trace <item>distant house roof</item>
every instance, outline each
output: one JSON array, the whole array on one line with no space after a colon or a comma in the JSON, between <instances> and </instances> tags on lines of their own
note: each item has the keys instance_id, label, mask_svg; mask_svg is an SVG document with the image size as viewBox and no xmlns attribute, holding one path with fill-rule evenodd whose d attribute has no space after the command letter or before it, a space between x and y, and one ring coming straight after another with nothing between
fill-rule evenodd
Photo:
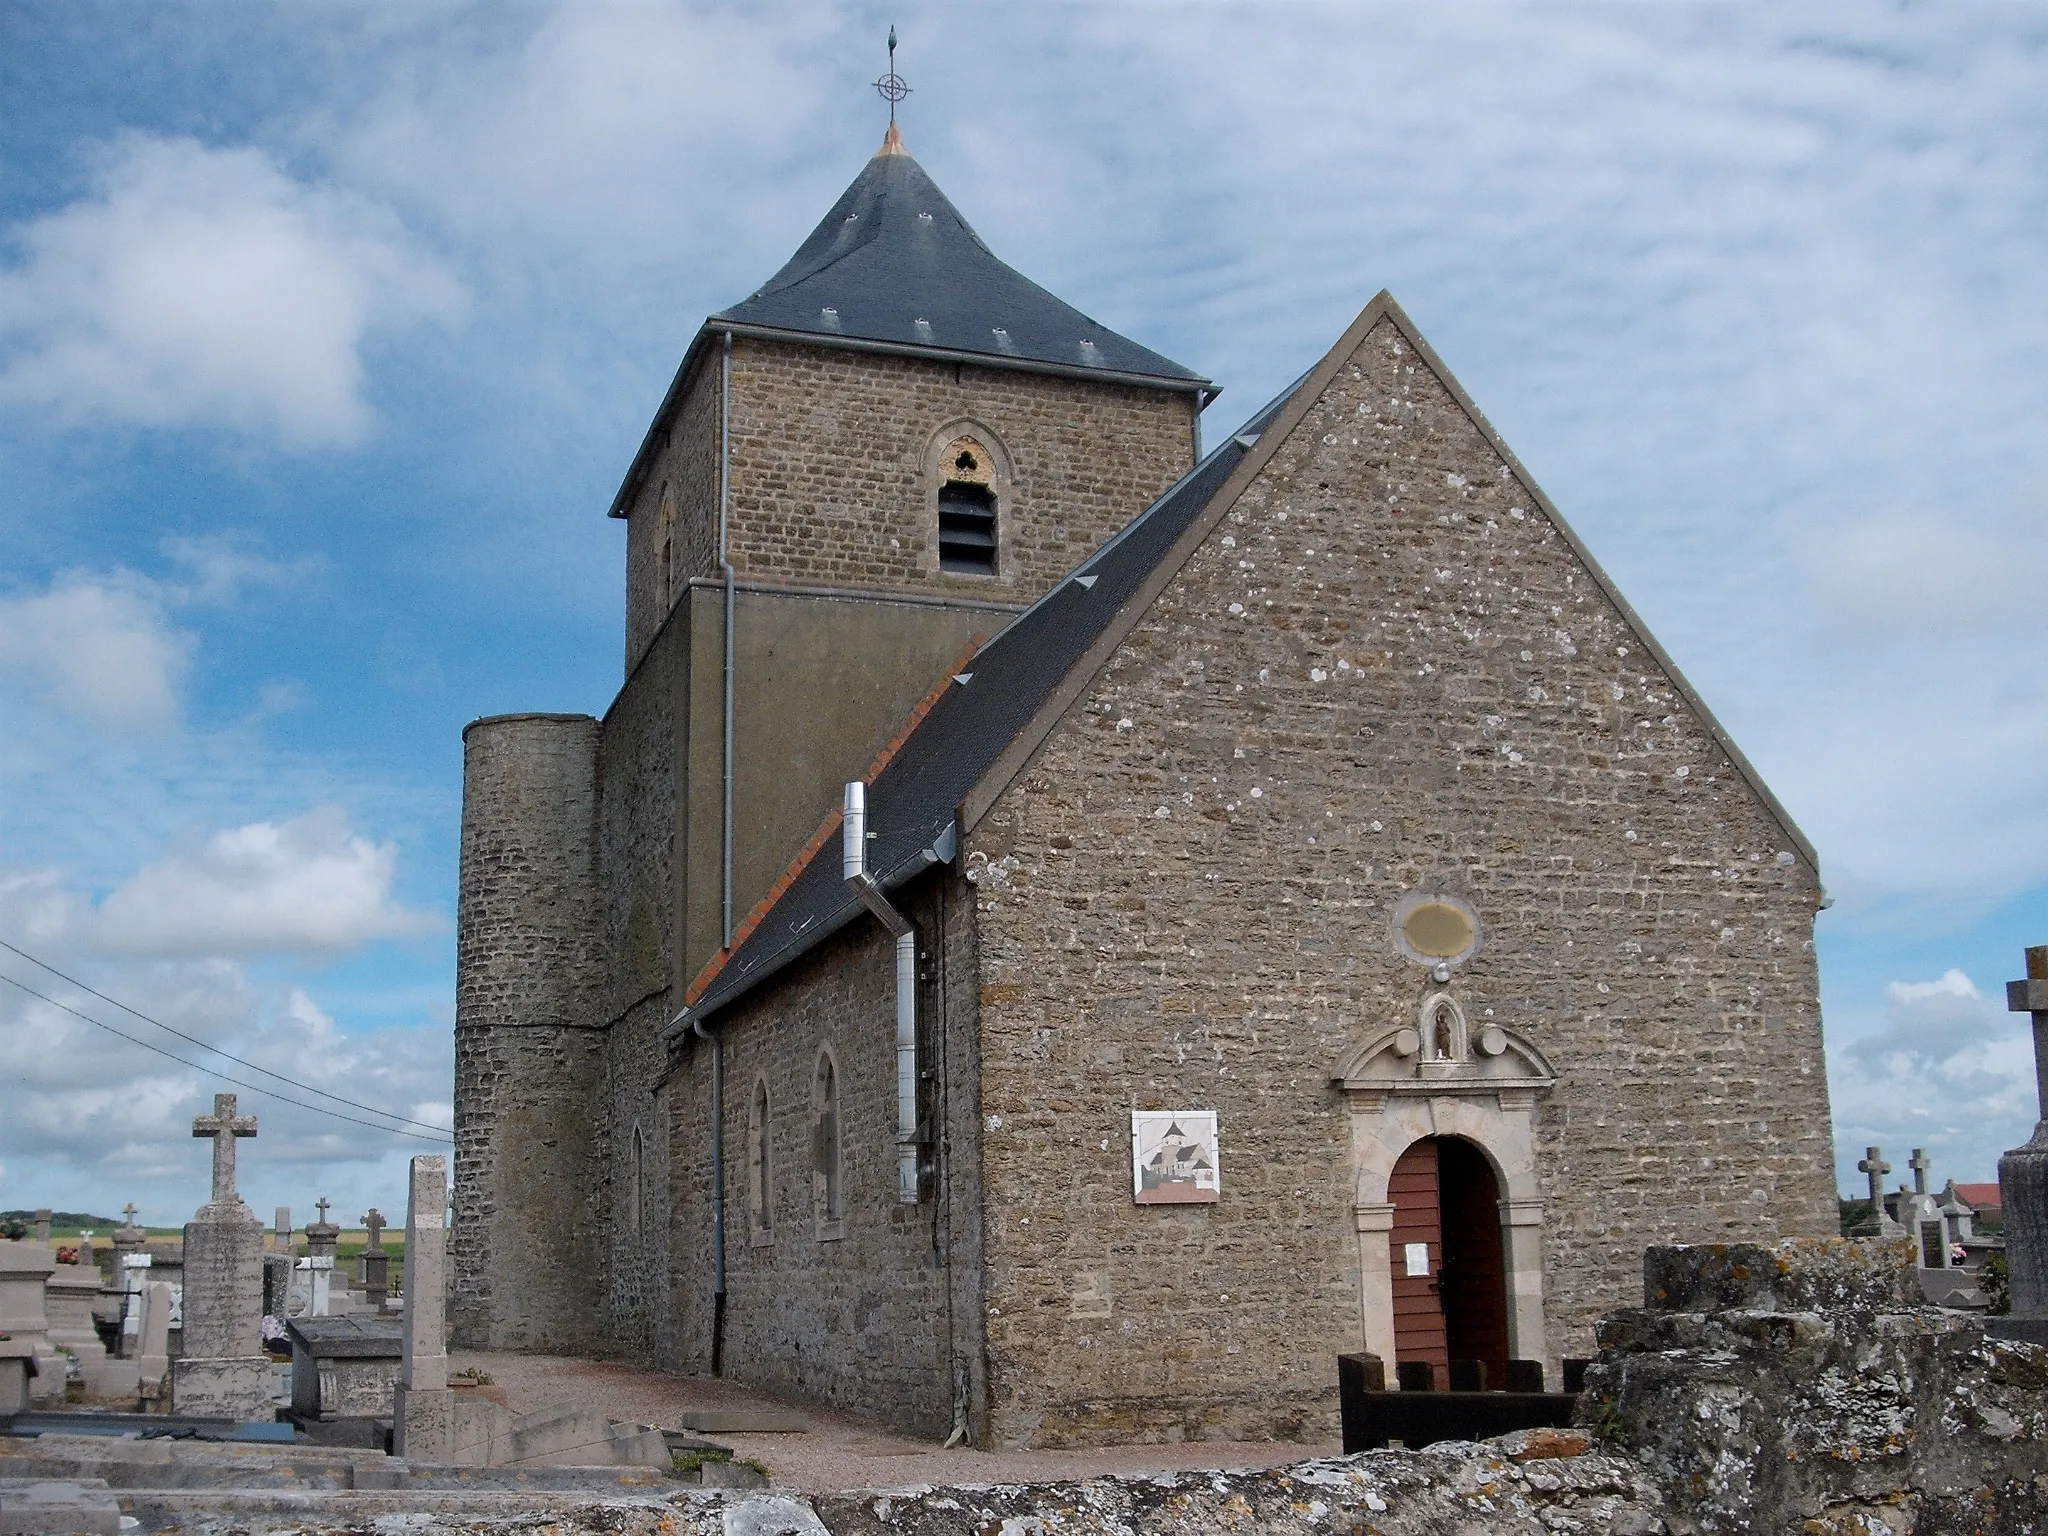
<instances>
[{"instance_id":1,"label":"distant house roof","mask_svg":"<svg viewBox=\"0 0 2048 1536\"><path fill-rule=\"evenodd\" d=\"M788 262L746 300L709 317L696 337L610 511L620 517L651 456L650 449L699 353L722 332L861 349L929 355L1030 371L1104 377L1216 397L1212 381L1094 321L997 259L893 133L871 159Z\"/></svg>"},{"instance_id":2,"label":"distant house roof","mask_svg":"<svg viewBox=\"0 0 2048 1536\"><path fill-rule=\"evenodd\" d=\"M2001 1185L1994 1181L1965 1183L1955 1182L1953 1186L1960 1200L1978 1210L2002 1210Z\"/></svg>"}]
</instances>

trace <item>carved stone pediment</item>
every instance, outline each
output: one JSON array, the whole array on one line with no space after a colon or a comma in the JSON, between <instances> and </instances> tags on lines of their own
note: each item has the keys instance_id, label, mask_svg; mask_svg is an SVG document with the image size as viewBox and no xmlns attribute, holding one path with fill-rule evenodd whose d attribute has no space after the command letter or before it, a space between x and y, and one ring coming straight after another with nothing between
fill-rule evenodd
<instances>
[{"instance_id":1,"label":"carved stone pediment","mask_svg":"<svg viewBox=\"0 0 2048 1536\"><path fill-rule=\"evenodd\" d=\"M1545 1093L1555 1084L1556 1072L1533 1044L1501 1026L1482 1022L1468 1027L1461 1010L1440 995L1425 1001L1417 1023L1387 1027L1339 1058L1330 1071L1333 1083L1347 1091L1437 1096L1522 1090Z\"/></svg>"}]
</instances>

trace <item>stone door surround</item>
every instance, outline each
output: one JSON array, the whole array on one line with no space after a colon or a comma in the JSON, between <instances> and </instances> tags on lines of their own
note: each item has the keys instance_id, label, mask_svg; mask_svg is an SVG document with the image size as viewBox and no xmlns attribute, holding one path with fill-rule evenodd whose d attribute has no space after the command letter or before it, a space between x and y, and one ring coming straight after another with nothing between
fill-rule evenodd
<instances>
[{"instance_id":1,"label":"stone door surround","mask_svg":"<svg viewBox=\"0 0 2048 1536\"><path fill-rule=\"evenodd\" d=\"M1549 1361L1544 1330L1542 1208L1535 1171L1534 1110L1555 1083L1556 1073L1538 1050L1513 1032L1485 1021L1473 1025L1448 991L1434 991L1418 1007L1415 1023L1384 1028L1331 1066L1331 1081L1345 1093L1353 1153L1355 1221L1359 1244L1364 1349L1394 1362L1390 1176L1403 1150L1426 1136L1457 1136L1480 1146L1493 1167L1503 1193L1500 1206L1507 1271L1510 1357Z\"/></svg>"}]
</instances>

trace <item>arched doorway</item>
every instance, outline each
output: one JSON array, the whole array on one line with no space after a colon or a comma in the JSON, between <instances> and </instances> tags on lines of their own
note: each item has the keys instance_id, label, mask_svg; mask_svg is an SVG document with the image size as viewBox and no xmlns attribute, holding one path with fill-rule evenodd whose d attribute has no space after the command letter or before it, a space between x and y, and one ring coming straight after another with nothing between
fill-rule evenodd
<instances>
[{"instance_id":1,"label":"arched doorway","mask_svg":"<svg viewBox=\"0 0 2048 1536\"><path fill-rule=\"evenodd\" d=\"M1487 1386L1497 1388L1505 1383L1508 1356L1508 1309L1500 1185L1485 1153L1472 1142L1456 1136L1429 1136L1415 1141L1399 1156L1389 1177L1388 1196L1394 1212L1390 1231L1395 1355L1396 1363L1423 1362L1431 1366L1439 1389L1447 1385L1451 1361L1483 1361Z\"/></svg>"}]
</instances>

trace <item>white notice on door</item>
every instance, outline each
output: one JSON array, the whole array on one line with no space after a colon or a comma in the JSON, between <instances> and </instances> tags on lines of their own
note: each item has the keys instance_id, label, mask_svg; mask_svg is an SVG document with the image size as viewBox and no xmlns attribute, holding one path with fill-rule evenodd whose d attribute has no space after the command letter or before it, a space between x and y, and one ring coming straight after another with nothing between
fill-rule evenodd
<instances>
[{"instance_id":1,"label":"white notice on door","mask_svg":"<svg viewBox=\"0 0 2048 1536\"><path fill-rule=\"evenodd\" d=\"M1409 1243L1405 1245L1405 1272L1408 1277L1428 1276L1430 1272L1428 1243Z\"/></svg>"}]
</instances>

